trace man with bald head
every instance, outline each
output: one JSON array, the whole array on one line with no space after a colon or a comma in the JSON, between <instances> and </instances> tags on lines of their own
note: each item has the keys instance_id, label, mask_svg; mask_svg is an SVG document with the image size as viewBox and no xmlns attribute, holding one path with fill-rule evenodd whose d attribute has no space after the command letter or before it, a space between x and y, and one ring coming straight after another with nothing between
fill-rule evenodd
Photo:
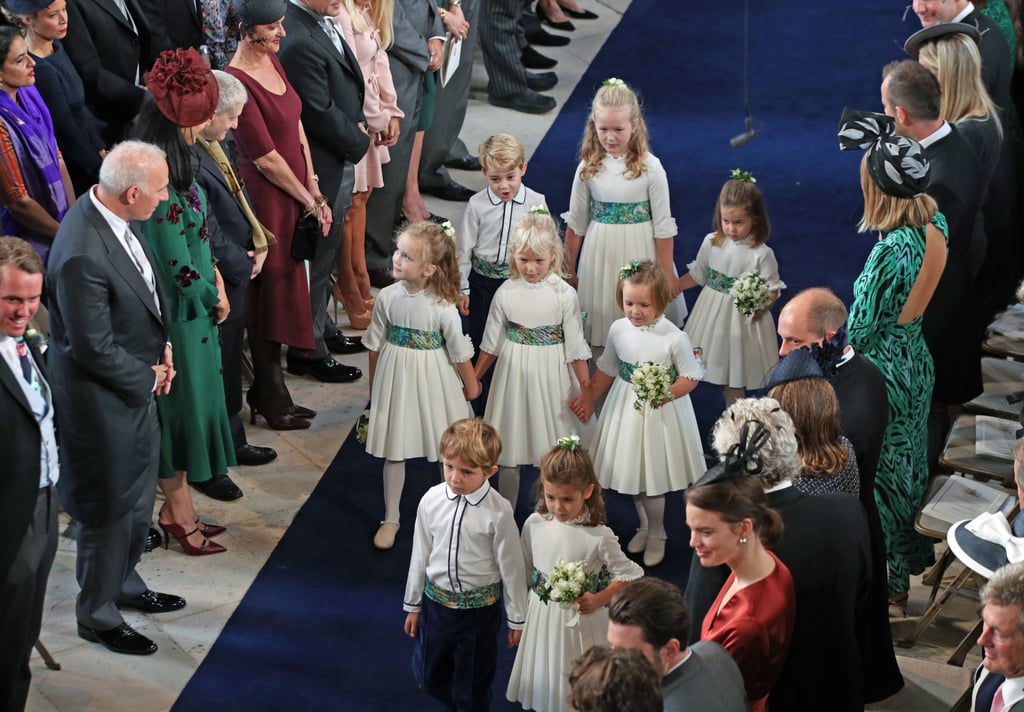
<instances>
[{"instance_id":1,"label":"man with bald head","mask_svg":"<svg viewBox=\"0 0 1024 712\"><path fill-rule=\"evenodd\" d=\"M817 287L801 291L784 306L779 315L777 331L781 340L779 355L784 356L798 348L824 347L837 352L829 362L839 359L833 376L827 363L823 367L836 393L840 408L844 433L854 446L860 478L860 498L867 519L872 551L872 579L867 620L861 631L863 654L865 702L880 700L898 691L903 683L894 655L888 618L887 559L880 518L874 495L874 482L888 416L888 400L884 377L874 364L856 352L846 341L847 308L829 288Z\"/></svg>"}]
</instances>

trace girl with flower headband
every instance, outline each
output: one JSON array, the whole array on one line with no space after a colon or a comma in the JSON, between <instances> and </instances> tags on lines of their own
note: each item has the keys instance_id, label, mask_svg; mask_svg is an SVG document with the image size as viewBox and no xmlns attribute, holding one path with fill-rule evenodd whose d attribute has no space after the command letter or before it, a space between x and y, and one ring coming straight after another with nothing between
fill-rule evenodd
<instances>
[{"instance_id":1,"label":"girl with flower headband","mask_svg":"<svg viewBox=\"0 0 1024 712\"><path fill-rule=\"evenodd\" d=\"M569 281L578 285L581 307L588 315L586 331L590 345L601 346L610 326L621 315L614 298L618 267L628 261L650 259L658 262L667 275L675 275L674 239L678 229L671 215L667 177L660 161L649 151L647 130L636 93L620 79L611 78L596 92L585 128L580 153L581 160L574 177L569 209L562 217L568 225L565 240ZM678 288L670 284L672 303L666 314L670 321L681 326L686 315L686 306Z\"/></svg>"},{"instance_id":2,"label":"girl with flower headband","mask_svg":"<svg viewBox=\"0 0 1024 712\"><path fill-rule=\"evenodd\" d=\"M919 572L935 560L933 543L914 530L915 517L921 506L929 483L928 446L928 416L935 379L934 362L922 331L923 316L941 279L955 285L965 269L962 263L946 271L947 224L935 201L924 193L929 181L929 165L919 142L896 134L891 117L846 109L840 121L839 139L842 150L867 149L861 163L861 184L865 204L860 230L881 233L854 285L854 299L848 318L849 340L859 353L877 366L885 378L890 410L876 474L875 491L888 556L890 613L905 614L910 574ZM969 335L960 334L960 341L969 342ZM951 320L953 312L943 312Z\"/></svg>"},{"instance_id":3,"label":"girl with flower headband","mask_svg":"<svg viewBox=\"0 0 1024 712\"><path fill-rule=\"evenodd\" d=\"M598 478L603 487L632 495L639 519L639 528L627 545L627 552L643 555L644 566L655 566L664 559L666 535L664 520L666 492L681 490L693 483L706 469L701 439L689 394L704 376L687 334L662 316L670 298L669 283L660 267L650 260L626 264L621 270L616 299L624 316L612 324L591 383L595 400L608 391L592 446ZM638 403L638 392L633 382L639 366L649 363L658 364L668 387L668 396L656 402Z\"/></svg>"},{"instance_id":4,"label":"girl with flower headband","mask_svg":"<svg viewBox=\"0 0 1024 712\"><path fill-rule=\"evenodd\" d=\"M523 708L549 712L567 711L569 688L567 674L572 662L593 645L607 646L608 613L606 606L613 595L630 581L643 577L643 569L625 556L614 533L605 524L605 508L590 456L582 447L578 436L562 437L540 460L541 475L536 485L537 509L523 524L522 540L530 591L525 626L517 652L506 694L507 700L520 702ZM582 562L588 573L599 573L597 591L582 594L571 607L541 600L539 592L546 577L552 573L560 562Z\"/></svg>"},{"instance_id":5,"label":"girl with flower headband","mask_svg":"<svg viewBox=\"0 0 1024 712\"><path fill-rule=\"evenodd\" d=\"M472 343L463 333L456 305L462 297L455 253L454 230L447 221L444 226L426 221L411 224L399 235L392 261L395 283L381 290L374 305L370 328L364 342L368 349L371 401L365 450L373 456L385 458L383 477L385 514L372 543L379 549L391 549L399 528L399 506L405 479L405 459L422 456L435 463L439 458L438 444L449 423L472 415L466 402L479 395L479 385L472 368Z\"/></svg>"},{"instance_id":6,"label":"girl with flower headband","mask_svg":"<svg viewBox=\"0 0 1024 712\"><path fill-rule=\"evenodd\" d=\"M761 388L766 373L778 362L778 348L774 323L769 309L786 285L781 281L773 249L765 246L770 234L770 224L756 179L749 173L736 168L721 190L714 212L714 231L704 238L695 260L688 265L689 272L677 281L679 288L685 290L699 285L703 287L686 324L686 329L695 347L702 351L706 370L705 380L721 386L727 407L745 395L745 390ZM769 303L748 317L739 311L730 290L737 278L756 272L767 284Z\"/></svg>"},{"instance_id":7,"label":"girl with flower headband","mask_svg":"<svg viewBox=\"0 0 1024 712\"><path fill-rule=\"evenodd\" d=\"M537 463L558 433L591 434L570 408L571 403L583 414L582 402L591 402L588 360L592 354L584 339L579 301L576 293L562 278L562 248L555 221L545 212L528 212L518 219L512 229L509 265L511 276L497 290L492 301L476 366L476 377L481 380L497 359L497 363L484 416L502 435L505 443L499 462L498 491L516 506L519 488L519 466Z\"/></svg>"}]
</instances>

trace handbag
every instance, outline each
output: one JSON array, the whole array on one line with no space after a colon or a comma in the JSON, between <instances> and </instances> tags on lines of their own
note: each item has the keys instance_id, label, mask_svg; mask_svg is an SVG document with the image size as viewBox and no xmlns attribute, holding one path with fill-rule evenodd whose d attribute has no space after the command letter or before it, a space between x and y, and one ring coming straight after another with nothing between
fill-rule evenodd
<instances>
[{"instance_id":1,"label":"handbag","mask_svg":"<svg viewBox=\"0 0 1024 712\"><path fill-rule=\"evenodd\" d=\"M291 255L294 260L299 261L312 260L316 252L316 245L322 234L321 225L314 214L300 216L296 224L291 245Z\"/></svg>"}]
</instances>

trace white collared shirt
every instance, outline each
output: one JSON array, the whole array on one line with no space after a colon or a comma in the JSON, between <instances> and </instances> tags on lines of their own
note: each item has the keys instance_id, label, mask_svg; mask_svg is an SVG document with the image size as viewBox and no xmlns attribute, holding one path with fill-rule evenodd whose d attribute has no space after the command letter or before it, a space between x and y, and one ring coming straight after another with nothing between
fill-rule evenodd
<instances>
[{"instance_id":1,"label":"white collared shirt","mask_svg":"<svg viewBox=\"0 0 1024 712\"><path fill-rule=\"evenodd\" d=\"M975 10L974 2L968 2L964 9L955 17L950 21L953 22L960 23L971 13Z\"/></svg>"},{"instance_id":2,"label":"white collared shirt","mask_svg":"<svg viewBox=\"0 0 1024 712\"><path fill-rule=\"evenodd\" d=\"M1003 699L1003 706L999 712L1011 709L1013 705L1024 699L1024 677L1006 678L1001 687ZM976 681L974 689L975 693L987 676L994 674L983 668L981 674ZM991 712L987 709L983 710L977 710L977 712ZM975 701L972 698L972 710Z\"/></svg>"},{"instance_id":3,"label":"white collared shirt","mask_svg":"<svg viewBox=\"0 0 1024 712\"><path fill-rule=\"evenodd\" d=\"M919 141L922 147L926 148L932 144L947 136L952 132L952 128L948 122L943 121L941 126L936 131Z\"/></svg>"},{"instance_id":4,"label":"white collared shirt","mask_svg":"<svg viewBox=\"0 0 1024 712\"><path fill-rule=\"evenodd\" d=\"M31 384L24 380L21 364L15 340L0 332L0 355L21 387L32 410L40 429L40 488L56 484L59 478L59 459L55 433L53 412L49 386L35 362L34 354L29 349L29 357L32 361L33 371L32 377L39 386L39 391Z\"/></svg>"},{"instance_id":5,"label":"white collared shirt","mask_svg":"<svg viewBox=\"0 0 1024 712\"><path fill-rule=\"evenodd\" d=\"M470 198L457 237L457 246L462 292L469 293L469 275L474 257L501 266L508 264L512 227L515 221L530 209L539 205L547 209L545 196L521 184L520 189L515 196L508 201L504 201L487 187Z\"/></svg>"},{"instance_id":6,"label":"white collared shirt","mask_svg":"<svg viewBox=\"0 0 1024 712\"><path fill-rule=\"evenodd\" d=\"M403 608L406 612L420 612L425 578L440 589L460 593L501 582L509 629L522 629L525 621L528 585L520 537L509 502L485 481L479 489L469 495L456 495L446 483L436 485L427 491L419 503Z\"/></svg>"}]
</instances>

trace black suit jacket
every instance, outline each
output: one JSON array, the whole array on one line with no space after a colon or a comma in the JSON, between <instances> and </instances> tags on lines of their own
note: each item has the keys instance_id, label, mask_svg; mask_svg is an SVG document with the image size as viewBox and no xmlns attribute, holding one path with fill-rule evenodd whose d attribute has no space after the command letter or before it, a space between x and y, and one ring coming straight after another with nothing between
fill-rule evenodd
<instances>
[{"instance_id":1,"label":"black suit jacket","mask_svg":"<svg viewBox=\"0 0 1024 712\"><path fill-rule=\"evenodd\" d=\"M40 449L42 433L20 384L23 375L11 371L6 361L0 358L0 448L4 462L0 479L0 582L5 581L33 516L40 479ZM42 359L31 343L27 343L37 366L49 383Z\"/></svg>"},{"instance_id":2,"label":"black suit jacket","mask_svg":"<svg viewBox=\"0 0 1024 712\"><path fill-rule=\"evenodd\" d=\"M1008 107L1011 100L1010 92L1013 69L1013 60L1008 43L997 22L979 10L975 9L961 21L978 28L980 35L978 46L982 62L982 76L985 86L996 105L1001 108Z\"/></svg>"},{"instance_id":3,"label":"black suit jacket","mask_svg":"<svg viewBox=\"0 0 1024 712\"><path fill-rule=\"evenodd\" d=\"M107 122L106 138L109 145L123 139L128 125L138 112L145 92L136 82L136 70L140 67L139 84L162 50L170 48L159 35L155 35L145 14L136 0L124 0L137 28L137 34L112 0L76 0L67 5L69 31L62 43L82 79L86 94L86 102L94 114Z\"/></svg>"},{"instance_id":4,"label":"black suit jacket","mask_svg":"<svg viewBox=\"0 0 1024 712\"><path fill-rule=\"evenodd\" d=\"M289 3L284 21L286 37L282 39L279 57L288 79L302 100L302 122L310 147L312 163L319 178L322 195L333 201L339 191L345 162L356 163L366 154L370 144L369 136L361 130L360 124L364 122L363 103L365 91L364 79L357 60L347 44L342 40L343 54L339 53L325 31L308 12Z\"/></svg>"},{"instance_id":5,"label":"black suit jacket","mask_svg":"<svg viewBox=\"0 0 1024 712\"><path fill-rule=\"evenodd\" d=\"M197 49L206 42L201 19L194 0L138 0L150 25L170 47L179 48L193 47Z\"/></svg>"},{"instance_id":6,"label":"black suit jacket","mask_svg":"<svg viewBox=\"0 0 1024 712\"><path fill-rule=\"evenodd\" d=\"M793 486L768 493L768 505L780 513L784 523L783 538L772 550L791 571L796 595L796 617L790 650L780 678L769 697L769 708L781 710L817 709L844 710L863 710L862 664L856 631L863 621L868 596L870 548L866 522L858 500L847 494L805 495ZM701 622L730 573L727 566L705 568L693 556L685 596L692 616L690 642L699 640Z\"/></svg>"},{"instance_id":7,"label":"black suit jacket","mask_svg":"<svg viewBox=\"0 0 1024 712\"><path fill-rule=\"evenodd\" d=\"M61 443L62 467L58 488L63 507L77 520L96 527L124 515L137 502L145 483L142 474L153 469L153 443L133 440L132 433L151 432L156 413L153 392L156 378L152 366L160 362L168 336L166 321L167 306L161 296L159 309L141 274L87 194L69 209L55 238L45 279L51 321L50 346L47 353ZM138 240L151 263L155 262L145 239ZM135 235L143 235L135 225Z\"/></svg>"}]
</instances>

